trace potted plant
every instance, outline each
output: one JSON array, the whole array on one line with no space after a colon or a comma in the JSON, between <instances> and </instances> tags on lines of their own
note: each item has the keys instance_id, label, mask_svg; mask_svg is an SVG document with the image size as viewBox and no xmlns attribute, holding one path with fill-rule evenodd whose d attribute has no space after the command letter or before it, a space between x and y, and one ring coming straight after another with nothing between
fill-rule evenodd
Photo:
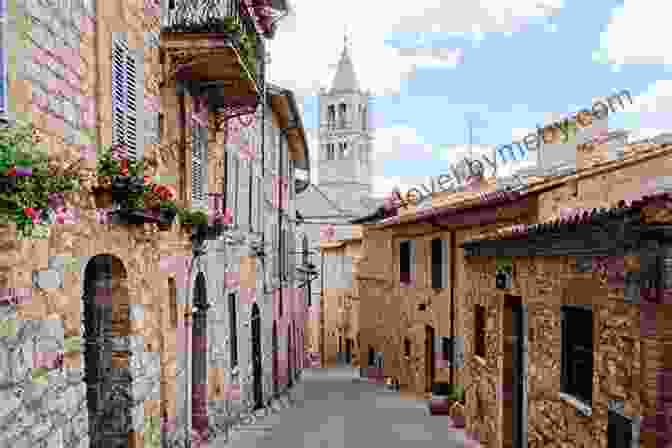
<instances>
[{"instance_id":1,"label":"potted plant","mask_svg":"<svg viewBox=\"0 0 672 448\"><path fill-rule=\"evenodd\" d=\"M447 399L449 412L448 413L455 427L459 428L463 428L466 426L465 411L465 392L464 387L460 385L456 385L448 396Z\"/></svg>"},{"instance_id":2,"label":"potted plant","mask_svg":"<svg viewBox=\"0 0 672 448\"><path fill-rule=\"evenodd\" d=\"M115 145L102 151L97 160L97 186L94 190L97 208L109 208L113 202L126 202L127 195L135 196L142 193L144 188L144 181L142 176L143 168L143 164L142 160L128 160L126 157L126 148L122 145Z\"/></svg>"},{"instance_id":3,"label":"potted plant","mask_svg":"<svg viewBox=\"0 0 672 448\"><path fill-rule=\"evenodd\" d=\"M19 239L32 238L43 238L48 236L48 226L52 221L56 211L51 209L54 193L76 191L78 187L78 178L64 170L51 170L46 148L40 147L32 125L17 124L0 130L0 164L6 169L3 174L14 179L4 184L9 186L0 190L0 223L6 224L15 222ZM63 211L62 203L57 209Z\"/></svg>"}]
</instances>

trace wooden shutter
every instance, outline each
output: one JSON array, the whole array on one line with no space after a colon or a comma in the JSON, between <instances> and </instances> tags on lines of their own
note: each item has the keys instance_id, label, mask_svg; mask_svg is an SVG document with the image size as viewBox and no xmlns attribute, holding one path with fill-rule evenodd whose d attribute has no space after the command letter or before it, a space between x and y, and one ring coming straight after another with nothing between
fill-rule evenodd
<instances>
[{"instance_id":1,"label":"wooden shutter","mask_svg":"<svg viewBox=\"0 0 672 448\"><path fill-rule=\"evenodd\" d=\"M127 82L126 78L127 72L126 68L128 52L128 48L126 40L122 37L113 37L112 60L112 94L113 116L112 130L113 136L113 145L120 145L127 144L127 140L126 105Z\"/></svg>"},{"instance_id":2,"label":"wooden shutter","mask_svg":"<svg viewBox=\"0 0 672 448\"><path fill-rule=\"evenodd\" d=\"M203 129L200 125L193 121L192 122L192 168L191 172L192 188L192 207L199 208L203 208L206 206L205 202L204 181L204 168L206 161L204 160Z\"/></svg>"},{"instance_id":3,"label":"wooden shutter","mask_svg":"<svg viewBox=\"0 0 672 448\"><path fill-rule=\"evenodd\" d=\"M136 54L127 49L126 60L126 95L127 99L126 104L126 143L128 147L128 155L130 160L138 160L140 157L138 133L139 117L139 107L142 103L138 97L138 85L139 65Z\"/></svg>"}]
</instances>

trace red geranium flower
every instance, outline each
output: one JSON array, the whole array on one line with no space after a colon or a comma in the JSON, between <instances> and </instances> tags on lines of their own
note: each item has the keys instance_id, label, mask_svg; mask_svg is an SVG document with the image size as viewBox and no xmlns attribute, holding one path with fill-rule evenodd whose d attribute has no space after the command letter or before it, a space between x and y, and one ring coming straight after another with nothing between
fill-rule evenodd
<instances>
[{"instance_id":1,"label":"red geranium flower","mask_svg":"<svg viewBox=\"0 0 672 448\"><path fill-rule=\"evenodd\" d=\"M120 171L122 176L128 176L129 163L127 159L123 159L125 160L121 160L120 167Z\"/></svg>"},{"instance_id":2,"label":"red geranium flower","mask_svg":"<svg viewBox=\"0 0 672 448\"><path fill-rule=\"evenodd\" d=\"M36 211L32 208L24 208L24 214L32 219L34 219L36 216Z\"/></svg>"},{"instance_id":3,"label":"red geranium flower","mask_svg":"<svg viewBox=\"0 0 672 448\"><path fill-rule=\"evenodd\" d=\"M12 166L7 173L7 176L15 176L17 175L16 171L16 167L14 166Z\"/></svg>"}]
</instances>

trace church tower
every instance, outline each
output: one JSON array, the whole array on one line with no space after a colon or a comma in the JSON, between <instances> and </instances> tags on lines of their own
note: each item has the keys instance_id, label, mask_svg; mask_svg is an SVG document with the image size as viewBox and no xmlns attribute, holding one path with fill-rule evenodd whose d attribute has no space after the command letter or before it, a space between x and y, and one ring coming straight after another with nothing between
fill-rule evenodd
<instances>
[{"instance_id":1,"label":"church tower","mask_svg":"<svg viewBox=\"0 0 672 448\"><path fill-rule=\"evenodd\" d=\"M372 130L370 126L370 91L365 92L360 89L350 55L346 36L344 40L344 46L330 90L320 89L319 106L320 118L318 170L319 176L319 186L331 197L337 200L351 211L361 211L362 201L370 197L372 190Z\"/></svg>"}]
</instances>

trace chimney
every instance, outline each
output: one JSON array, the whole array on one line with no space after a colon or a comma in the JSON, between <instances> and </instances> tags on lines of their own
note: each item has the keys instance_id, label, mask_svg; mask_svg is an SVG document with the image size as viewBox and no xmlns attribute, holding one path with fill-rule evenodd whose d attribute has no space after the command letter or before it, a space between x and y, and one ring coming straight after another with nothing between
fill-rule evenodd
<instances>
[{"instance_id":1,"label":"chimney","mask_svg":"<svg viewBox=\"0 0 672 448\"><path fill-rule=\"evenodd\" d=\"M616 131L606 132L593 138L585 143L577 144L577 170L588 168L595 165L615 160L619 160L623 158L623 151L624 147L627 143L628 131L618 130Z\"/></svg>"}]
</instances>

